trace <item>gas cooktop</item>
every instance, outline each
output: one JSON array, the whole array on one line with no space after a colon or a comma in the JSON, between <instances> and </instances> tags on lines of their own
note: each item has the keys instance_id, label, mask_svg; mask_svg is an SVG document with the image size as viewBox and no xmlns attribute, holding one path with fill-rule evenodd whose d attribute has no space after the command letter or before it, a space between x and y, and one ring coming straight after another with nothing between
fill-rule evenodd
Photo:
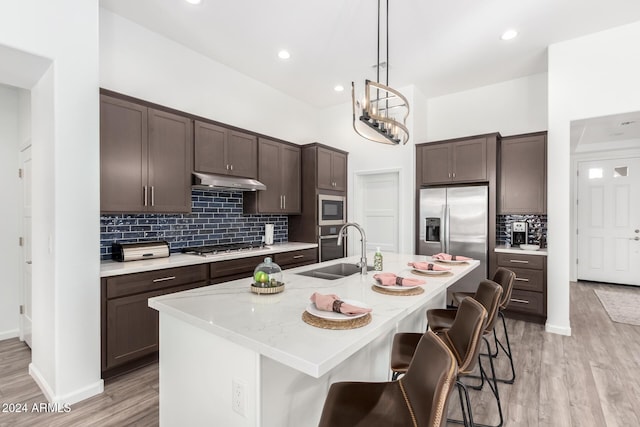
<instances>
[{"instance_id":1,"label":"gas cooktop","mask_svg":"<svg viewBox=\"0 0 640 427\"><path fill-rule=\"evenodd\" d=\"M263 249L267 247L262 243L231 243L229 244L224 244L188 247L182 248L181 252L183 253L204 256L210 256L234 252L238 252Z\"/></svg>"}]
</instances>

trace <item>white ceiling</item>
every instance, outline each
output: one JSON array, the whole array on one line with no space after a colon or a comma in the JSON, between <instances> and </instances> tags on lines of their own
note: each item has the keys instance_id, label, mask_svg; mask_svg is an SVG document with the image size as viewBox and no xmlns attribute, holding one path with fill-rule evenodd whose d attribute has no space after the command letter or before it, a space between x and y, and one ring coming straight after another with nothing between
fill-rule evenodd
<instances>
[{"instance_id":1,"label":"white ceiling","mask_svg":"<svg viewBox=\"0 0 640 427\"><path fill-rule=\"evenodd\" d=\"M627 149L640 147L640 112L629 113L571 121L571 146L572 152L582 153L583 152L595 152L606 151L614 149Z\"/></svg>"},{"instance_id":2,"label":"white ceiling","mask_svg":"<svg viewBox=\"0 0 640 427\"><path fill-rule=\"evenodd\" d=\"M364 78L375 79L374 65L377 59L376 0L202 0L202 4L195 6L181 0L100 0L101 6L304 102L317 107L326 107L350 101L350 82L362 87ZM390 0L389 28L390 32L390 85L397 88L415 84L428 98L547 71L547 47L554 43L640 20L640 0ZM640 138L640 116L635 114L636 125L621 127L618 123L629 119L604 118L600 120L576 122L572 128L572 142L594 150L604 137L627 141ZM508 28L515 28L520 35L512 41L500 41L500 34ZM286 48L292 55L288 61L279 60L277 52ZM341 94L332 89L338 83L346 88Z\"/></svg>"}]
</instances>

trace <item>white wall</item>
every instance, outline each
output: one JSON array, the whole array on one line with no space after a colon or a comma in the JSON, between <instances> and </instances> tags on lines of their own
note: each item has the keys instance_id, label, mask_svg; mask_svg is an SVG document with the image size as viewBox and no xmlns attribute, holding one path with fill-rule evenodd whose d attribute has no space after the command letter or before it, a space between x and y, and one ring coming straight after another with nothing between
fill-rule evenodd
<instances>
[{"instance_id":1,"label":"white wall","mask_svg":"<svg viewBox=\"0 0 640 427\"><path fill-rule=\"evenodd\" d=\"M99 156L98 61L98 0L25 0L4 5L0 19L0 64L0 82L20 81L20 87L31 90L31 124L33 167L33 345L30 372L50 401L72 403L102 391L100 375L99 270Z\"/></svg>"},{"instance_id":2,"label":"white wall","mask_svg":"<svg viewBox=\"0 0 640 427\"><path fill-rule=\"evenodd\" d=\"M313 142L316 134L316 120L317 110L270 87L246 76L162 36L104 9L100 9L100 83L101 87L207 118L299 144Z\"/></svg>"},{"instance_id":3,"label":"white wall","mask_svg":"<svg viewBox=\"0 0 640 427\"><path fill-rule=\"evenodd\" d=\"M16 225L19 221L19 179L17 173L18 166L19 126L19 90L13 87L0 84L0 183L0 198L4 205L0 222L0 254L0 271L2 272L0 284L0 340L17 337L19 330L19 315L18 311L19 301L19 251L18 247L19 229Z\"/></svg>"},{"instance_id":4,"label":"white wall","mask_svg":"<svg viewBox=\"0 0 640 427\"><path fill-rule=\"evenodd\" d=\"M547 130L547 74L543 73L474 89L429 99L428 104L427 129L429 141L435 141L498 132L504 136Z\"/></svg>"},{"instance_id":5,"label":"white wall","mask_svg":"<svg viewBox=\"0 0 640 427\"><path fill-rule=\"evenodd\" d=\"M570 251L575 235L571 233L571 192L570 121L640 110L640 57L629 52L636 52L640 33L640 22L549 46L549 115L548 152L548 181L553 184L553 191L548 192L549 249L548 270L548 311L547 330L570 334L569 309L569 286L571 258Z\"/></svg>"}]
</instances>

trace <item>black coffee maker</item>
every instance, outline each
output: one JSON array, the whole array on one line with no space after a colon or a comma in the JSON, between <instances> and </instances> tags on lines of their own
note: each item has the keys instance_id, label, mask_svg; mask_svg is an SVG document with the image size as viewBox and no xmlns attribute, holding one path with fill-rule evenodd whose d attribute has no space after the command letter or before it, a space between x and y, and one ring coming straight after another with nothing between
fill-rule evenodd
<instances>
[{"instance_id":1,"label":"black coffee maker","mask_svg":"<svg viewBox=\"0 0 640 427\"><path fill-rule=\"evenodd\" d=\"M522 244L528 244L528 224L525 222L512 222L511 241L511 245L516 246Z\"/></svg>"}]
</instances>

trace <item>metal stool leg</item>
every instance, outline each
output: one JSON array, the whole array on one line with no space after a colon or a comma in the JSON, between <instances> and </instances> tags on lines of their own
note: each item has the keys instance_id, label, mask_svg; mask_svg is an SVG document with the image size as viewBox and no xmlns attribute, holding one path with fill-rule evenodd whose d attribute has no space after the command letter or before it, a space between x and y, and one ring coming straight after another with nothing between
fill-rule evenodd
<instances>
[{"instance_id":1,"label":"metal stool leg","mask_svg":"<svg viewBox=\"0 0 640 427\"><path fill-rule=\"evenodd\" d=\"M498 379L498 381L509 384L513 384L515 380L516 376L513 358L512 351L510 345L509 335L504 315L501 310L497 313L502 320L503 329L505 335L506 349L503 344L496 339L496 341L500 347L509 359L510 363L511 371L511 379ZM495 335L495 328L494 333Z\"/></svg>"},{"instance_id":2,"label":"metal stool leg","mask_svg":"<svg viewBox=\"0 0 640 427\"><path fill-rule=\"evenodd\" d=\"M456 382L458 389L461 408L463 420L447 419L447 422L452 423L465 425L465 427L475 427L477 424L474 423L472 414L471 403L469 397L467 386L462 382L458 379Z\"/></svg>"}]
</instances>

